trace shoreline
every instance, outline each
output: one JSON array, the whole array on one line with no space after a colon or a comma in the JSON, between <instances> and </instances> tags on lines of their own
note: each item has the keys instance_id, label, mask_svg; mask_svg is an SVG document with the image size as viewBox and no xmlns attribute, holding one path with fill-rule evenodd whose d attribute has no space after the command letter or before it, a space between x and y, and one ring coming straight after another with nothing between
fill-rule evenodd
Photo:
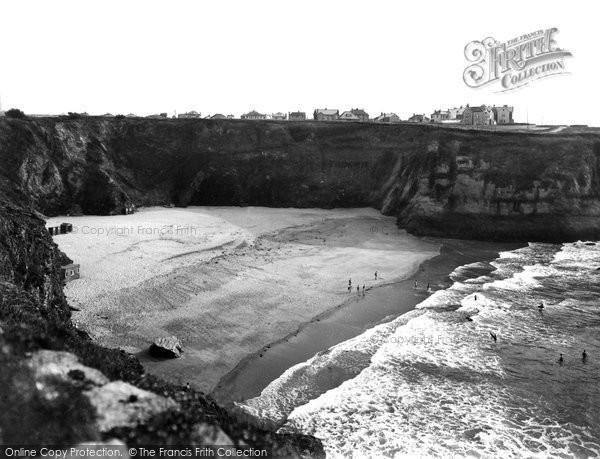
<instances>
[{"instance_id":1,"label":"shoreline","mask_svg":"<svg viewBox=\"0 0 600 459\"><path fill-rule=\"evenodd\" d=\"M366 295L355 295L333 308L325 311L299 326L297 330L242 359L233 369L221 379L210 394L223 406L232 407L234 403L256 397L273 381L278 378L289 368L306 361L315 355L326 351L335 345L359 335L380 324L388 322L411 311L428 296L425 286L430 283L434 291L447 288L453 283L449 276L457 267L474 262L489 262L498 257L499 252L516 249L524 243L505 243L433 238L423 238L427 242L439 244L439 254L424 261L408 277L370 288ZM334 387L354 376L350 375L340 375L329 383ZM414 288L414 280L418 281L418 289Z\"/></svg>"}]
</instances>

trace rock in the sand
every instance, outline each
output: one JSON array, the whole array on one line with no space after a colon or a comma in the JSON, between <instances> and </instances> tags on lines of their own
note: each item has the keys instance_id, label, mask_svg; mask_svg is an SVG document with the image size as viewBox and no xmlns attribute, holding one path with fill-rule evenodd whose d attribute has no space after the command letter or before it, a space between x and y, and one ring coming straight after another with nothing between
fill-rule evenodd
<instances>
[{"instance_id":1,"label":"rock in the sand","mask_svg":"<svg viewBox=\"0 0 600 459\"><path fill-rule=\"evenodd\" d=\"M149 352L153 355L157 357L168 358L176 358L180 357L183 350L181 343L175 336L160 338L154 341L150 347Z\"/></svg>"}]
</instances>

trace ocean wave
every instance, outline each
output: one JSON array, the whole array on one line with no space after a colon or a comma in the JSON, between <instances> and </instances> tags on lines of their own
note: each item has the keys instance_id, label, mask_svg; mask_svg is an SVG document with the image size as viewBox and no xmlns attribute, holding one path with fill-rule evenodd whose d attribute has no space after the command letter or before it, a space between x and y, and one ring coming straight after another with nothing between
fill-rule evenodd
<instances>
[{"instance_id":1,"label":"ocean wave","mask_svg":"<svg viewBox=\"0 0 600 459\"><path fill-rule=\"evenodd\" d=\"M597 386L600 359L582 360L582 349L595 356L600 355L600 289L586 284L597 282L600 244L574 243L564 245L536 244L502 254L491 264L496 269L473 279L462 278L447 289L435 292L410 313L341 344L288 371L266 388L260 396L242 404L249 411L286 421L281 430L308 433L323 439L327 454L334 457L363 456L369 457L426 455L431 456L461 455L521 457L595 457L600 455L600 391ZM484 266L472 264L455 271L457 279Z\"/></svg>"}]
</instances>

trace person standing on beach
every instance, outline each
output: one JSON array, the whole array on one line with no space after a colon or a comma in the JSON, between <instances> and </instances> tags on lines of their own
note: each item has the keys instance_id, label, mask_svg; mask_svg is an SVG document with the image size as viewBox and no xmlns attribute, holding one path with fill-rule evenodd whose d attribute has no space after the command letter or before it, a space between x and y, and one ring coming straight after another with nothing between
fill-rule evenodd
<instances>
[{"instance_id":1,"label":"person standing on beach","mask_svg":"<svg viewBox=\"0 0 600 459\"><path fill-rule=\"evenodd\" d=\"M375 270L374 277L376 281L378 277L378 272L376 271Z\"/></svg>"},{"instance_id":2,"label":"person standing on beach","mask_svg":"<svg viewBox=\"0 0 600 459\"><path fill-rule=\"evenodd\" d=\"M357 293L361 292L360 291L360 287L358 284L356 288Z\"/></svg>"},{"instance_id":3,"label":"person standing on beach","mask_svg":"<svg viewBox=\"0 0 600 459\"><path fill-rule=\"evenodd\" d=\"M414 287L415 289L418 288L418 282L416 279L414 282Z\"/></svg>"},{"instance_id":4,"label":"person standing on beach","mask_svg":"<svg viewBox=\"0 0 600 459\"><path fill-rule=\"evenodd\" d=\"M582 362L584 362L584 364L587 360L587 353L585 349L584 349L582 353Z\"/></svg>"},{"instance_id":5,"label":"person standing on beach","mask_svg":"<svg viewBox=\"0 0 600 459\"><path fill-rule=\"evenodd\" d=\"M351 286L352 284L351 279L350 277L348 285Z\"/></svg>"},{"instance_id":6,"label":"person standing on beach","mask_svg":"<svg viewBox=\"0 0 600 459\"><path fill-rule=\"evenodd\" d=\"M363 285L362 290L364 296L365 293L365 285Z\"/></svg>"}]
</instances>

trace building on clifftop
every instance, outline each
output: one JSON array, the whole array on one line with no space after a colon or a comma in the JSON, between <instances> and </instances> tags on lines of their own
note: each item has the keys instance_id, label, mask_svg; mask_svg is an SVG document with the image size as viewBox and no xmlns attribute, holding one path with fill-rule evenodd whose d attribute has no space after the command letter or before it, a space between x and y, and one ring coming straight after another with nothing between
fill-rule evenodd
<instances>
[{"instance_id":1,"label":"building on clifftop","mask_svg":"<svg viewBox=\"0 0 600 459\"><path fill-rule=\"evenodd\" d=\"M322 121L334 121L338 119L339 115L339 110L335 109L330 109L326 108L324 109L316 109L313 114L315 120Z\"/></svg>"},{"instance_id":2,"label":"building on clifftop","mask_svg":"<svg viewBox=\"0 0 600 459\"><path fill-rule=\"evenodd\" d=\"M291 121L305 121L306 119L306 114L307 113L298 111L296 112L290 112L288 116L288 120Z\"/></svg>"},{"instance_id":3,"label":"building on clifftop","mask_svg":"<svg viewBox=\"0 0 600 459\"><path fill-rule=\"evenodd\" d=\"M241 119L248 120L263 120L267 118L265 114L260 113L254 110L251 111L243 115L242 114Z\"/></svg>"}]
</instances>

